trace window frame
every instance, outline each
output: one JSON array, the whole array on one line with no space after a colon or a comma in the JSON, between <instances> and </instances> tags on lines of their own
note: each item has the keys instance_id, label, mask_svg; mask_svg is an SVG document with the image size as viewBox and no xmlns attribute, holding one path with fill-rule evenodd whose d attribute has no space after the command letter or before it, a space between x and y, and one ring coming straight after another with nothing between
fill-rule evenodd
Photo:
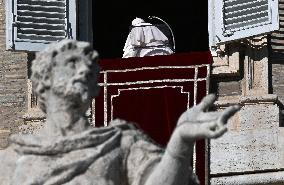
<instances>
[{"instance_id":1,"label":"window frame","mask_svg":"<svg viewBox=\"0 0 284 185\"><path fill-rule=\"evenodd\" d=\"M258 35L269 33L271 32L279 29L279 12L278 1L276 0L266 0L268 1L269 11L268 10L269 17L269 21L258 25L256 25L236 31L231 35L223 36L224 30L224 21L223 15L224 7L224 0L211 0L209 1L208 2L208 24L209 40L209 44L210 50L214 49L218 45L223 44L228 42L245 38Z\"/></svg>"},{"instance_id":2,"label":"window frame","mask_svg":"<svg viewBox=\"0 0 284 185\"><path fill-rule=\"evenodd\" d=\"M17 37L17 24L16 26L17 16L16 12L17 10L17 1L15 0L6 0L5 4L6 14L6 50L25 51L34 52L43 50L47 45L51 43L51 41L20 41L16 39ZM66 9L67 9L66 13L65 22L66 22L65 29L66 34L65 35L66 38L75 39L76 41L77 37L77 6L78 8L77 0L65 0L66 4Z\"/></svg>"}]
</instances>

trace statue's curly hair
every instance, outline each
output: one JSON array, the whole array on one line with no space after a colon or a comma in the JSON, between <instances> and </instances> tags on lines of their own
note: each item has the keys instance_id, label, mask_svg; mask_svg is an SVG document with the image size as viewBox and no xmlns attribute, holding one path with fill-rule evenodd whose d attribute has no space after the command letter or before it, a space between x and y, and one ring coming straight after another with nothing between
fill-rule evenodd
<instances>
[{"instance_id":1,"label":"statue's curly hair","mask_svg":"<svg viewBox=\"0 0 284 185\"><path fill-rule=\"evenodd\" d=\"M84 56L93 62L94 67L93 65L92 69L94 73L99 73L99 67L96 61L98 57L98 53L92 49L89 43L85 42L76 41L74 40L66 39L56 43L50 44L47 48L42 51L37 53L35 58L32 62L32 68L31 66L32 71L31 78L33 89L33 91L37 94L38 98L39 107L46 113L45 98L45 91L50 89L52 84L52 69L56 64L60 62L64 62L70 58L67 57L60 57L61 60L57 60L55 56L62 55L67 55L65 56L71 55L75 57L78 56Z\"/></svg>"}]
</instances>

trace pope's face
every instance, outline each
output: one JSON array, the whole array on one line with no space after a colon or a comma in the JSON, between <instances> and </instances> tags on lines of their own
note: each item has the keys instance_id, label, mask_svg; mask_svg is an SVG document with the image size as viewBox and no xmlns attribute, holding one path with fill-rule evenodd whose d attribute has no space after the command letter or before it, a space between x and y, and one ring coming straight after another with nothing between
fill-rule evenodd
<instances>
[{"instance_id":1,"label":"pope's face","mask_svg":"<svg viewBox=\"0 0 284 185\"><path fill-rule=\"evenodd\" d=\"M65 97L67 100L77 104L80 106L89 106L90 98L96 95L98 91L97 83L97 79L95 69L93 69L94 65L87 57L83 56L76 56L71 54L69 58L65 59L61 56L56 57L57 62L52 71L53 75L53 81L52 88L55 94Z\"/></svg>"}]
</instances>

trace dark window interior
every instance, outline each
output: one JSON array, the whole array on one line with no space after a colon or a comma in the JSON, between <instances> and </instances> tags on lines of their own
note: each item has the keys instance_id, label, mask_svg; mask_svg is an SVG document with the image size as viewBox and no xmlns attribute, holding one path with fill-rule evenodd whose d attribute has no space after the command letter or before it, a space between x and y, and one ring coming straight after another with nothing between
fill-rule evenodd
<instances>
[{"instance_id":1,"label":"dark window interior","mask_svg":"<svg viewBox=\"0 0 284 185\"><path fill-rule=\"evenodd\" d=\"M137 1L129 0L115 1L99 0L97 1L93 1L93 22L94 44L94 48L99 51L101 58L120 58L124 54L122 50L127 37L132 20L136 17L139 17L149 22L147 18L150 14L161 18L167 22L171 27L175 36L176 46L176 52L204 51L208 51L208 35L207 26L208 20L207 1L202 1L178 0L174 1L164 0L149 0Z\"/></svg>"}]
</instances>

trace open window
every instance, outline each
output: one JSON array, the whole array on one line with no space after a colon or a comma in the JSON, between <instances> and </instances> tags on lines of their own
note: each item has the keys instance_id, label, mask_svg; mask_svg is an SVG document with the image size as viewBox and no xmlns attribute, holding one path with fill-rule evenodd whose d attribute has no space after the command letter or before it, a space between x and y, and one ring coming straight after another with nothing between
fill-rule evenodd
<instances>
[{"instance_id":1,"label":"open window","mask_svg":"<svg viewBox=\"0 0 284 185\"><path fill-rule=\"evenodd\" d=\"M130 0L124 0L122 1L93 1L93 21L94 43L94 47L99 53L101 58L121 58L123 54L123 48L130 30L131 23L134 18L138 17L143 19L147 22L154 24L162 24L164 23L156 19L149 20L147 16L156 16L168 23L172 30L175 38L176 53L187 53L193 51L209 51L208 42L208 36L207 25L208 21L207 12L207 1L197 1L179 0L175 1L165 0L146 0L138 2L134 2Z\"/></svg>"},{"instance_id":2,"label":"open window","mask_svg":"<svg viewBox=\"0 0 284 185\"><path fill-rule=\"evenodd\" d=\"M207 6L206 2L190 2L187 0L181 0L174 2L168 0L160 1L162 0L152 1L148 0L138 3L129 0L121 1L110 1L74 0L10 0L6 2L6 18L7 50L41 51L47 44L67 38L93 42L94 48L99 51L101 58L120 58L123 54L122 50L127 37L132 20L136 17L140 17L147 20L147 16L156 16L161 18L167 22L171 27L175 36L177 52L204 51L208 51L207 12Z\"/></svg>"},{"instance_id":3,"label":"open window","mask_svg":"<svg viewBox=\"0 0 284 185\"><path fill-rule=\"evenodd\" d=\"M209 31L209 43L210 47L230 41L244 38L257 35L271 32L279 29L278 0L250 0L252 1L244 0L210 0L209 3L208 15L209 23L208 27Z\"/></svg>"}]
</instances>

